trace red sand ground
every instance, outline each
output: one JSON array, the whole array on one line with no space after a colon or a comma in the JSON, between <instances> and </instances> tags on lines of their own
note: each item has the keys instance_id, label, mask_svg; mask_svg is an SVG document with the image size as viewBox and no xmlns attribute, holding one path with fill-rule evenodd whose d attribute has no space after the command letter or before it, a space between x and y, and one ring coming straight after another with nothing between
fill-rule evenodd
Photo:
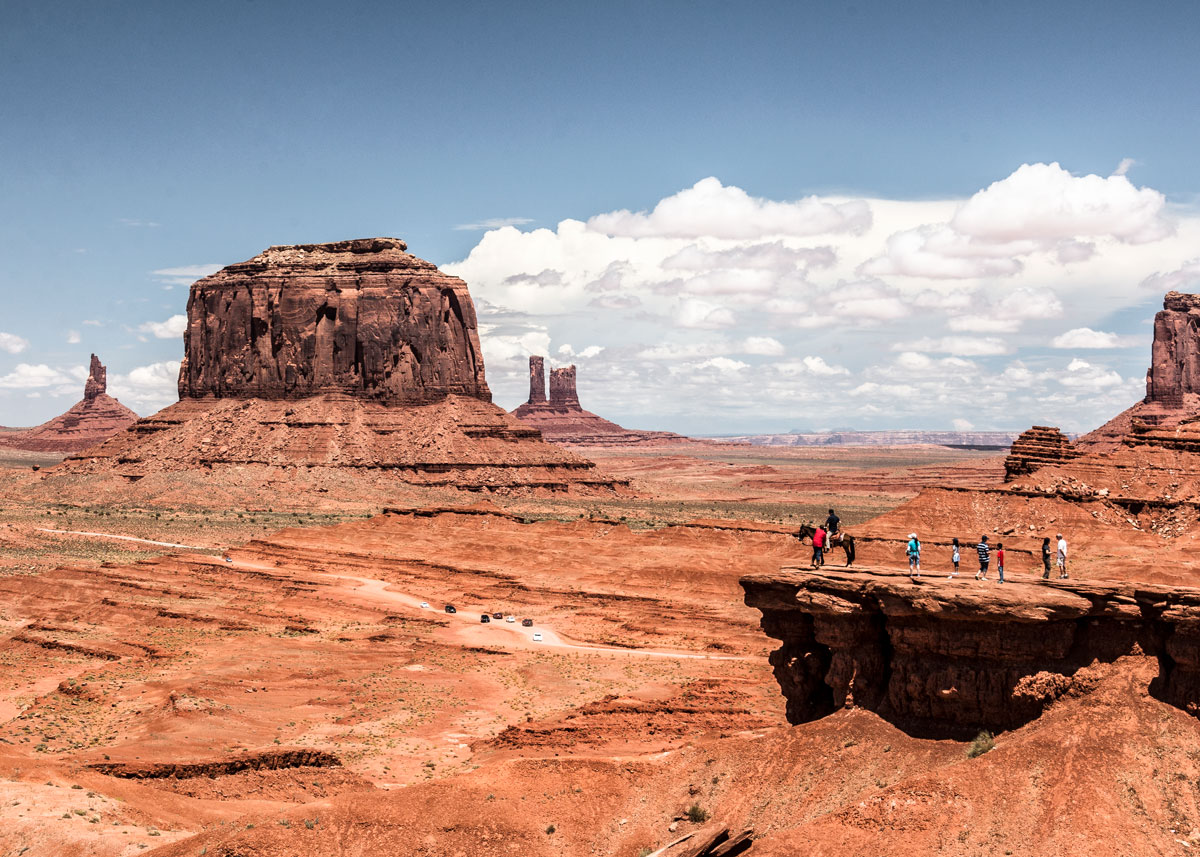
<instances>
[{"instance_id":1,"label":"red sand ground","mask_svg":"<svg viewBox=\"0 0 1200 857\"><path fill-rule=\"evenodd\" d=\"M478 508L475 513L393 514L322 528L289 528L221 555L181 552L135 561L47 568L47 557L90 551L97 539L38 533L37 501L10 506L0 607L0 853L99 855L487 854L636 855L698 827L683 812L691 806L734 828L756 828L755 854L1072 854L1181 854L1200 839L1196 781L1200 774L1200 723L1145 693L1155 666L1135 657L1099 668L1093 692L1059 701L1041 719L998 737L995 751L969 760L963 743L913 739L868 712L849 710L803 726L787 727L756 612L742 606L739 576L806 560L811 552L785 533L828 503L881 512L926 484L977 485L1000 461L909 450L862 461L753 452L656 456L622 450L598 458L607 473L632 478L638 496L600 500L527 497L504 501L516 515ZM590 520L522 522L521 517L626 516L639 527L683 518L707 505L718 511L750 509L760 521L644 530ZM890 532L904 525L850 518L869 563L904 565ZM137 535L187 544L216 545L195 518L171 522L147 517ZM533 618L534 628L478 622L484 609ZM74 509L69 529L104 530L108 516ZM1088 519L1072 522L1080 545L1092 537ZM865 471L879 474L850 497Z\"/></svg>"}]
</instances>

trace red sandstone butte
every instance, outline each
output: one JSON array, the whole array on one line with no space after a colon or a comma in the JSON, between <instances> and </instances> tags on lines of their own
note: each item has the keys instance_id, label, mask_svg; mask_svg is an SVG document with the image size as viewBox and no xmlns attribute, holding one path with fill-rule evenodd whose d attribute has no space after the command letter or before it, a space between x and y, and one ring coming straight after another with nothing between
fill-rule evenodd
<instances>
[{"instance_id":1,"label":"red sandstone butte","mask_svg":"<svg viewBox=\"0 0 1200 857\"><path fill-rule=\"evenodd\" d=\"M596 472L593 462L543 441L537 432L491 403L478 336L475 311L466 284L407 252L405 243L392 237L272 247L247 262L231 265L192 284L179 383L180 401L55 469L74 473L111 474L142 483L138 491L168 493L172 480L163 475L190 471L211 483L271 480L300 466L309 475L342 482L352 491L386 480L487 491L531 488L561 490L581 487L610 490L624 484Z\"/></svg>"},{"instance_id":2,"label":"red sandstone butte","mask_svg":"<svg viewBox=\"0 0 1200 857\"><path fill-rule=\"evenodd\" d=\"M41 425L24 432L0 436L0 445L27 450L45 452L77 452L100 443L125 429L139 419L137 414L106 393L106 369L94 353L91 357L89 376L85 384L84 398L64 413Z\"/></svg>"},{"instance_id":3,"label":"red sandstone butte","mask_svg":"<svg viewBox=\"0 0 1200 857\"><path fill-rule=\"evenodd\" d=\"M474 308L465 282L406 252L406 243L396 238L370 238L323 244L274 246L244 263L231 265L193 284L189 298L184 360L179 377L179 398L242 397L280 399L325 393L347 394L389 403L431 403L453 394L489 402Z\"/></svg>"},{"instance_id":4,"label":"red sandstone butte","mask_svg":"<svg viewBox=\"0 0 1200 857\"><path fill-rule=\"evenodd\" d=\"M557 443L576 445L622 445L680 441L687 439L676 433L630 430L581 408L576 387L577 371L575 365L551 370L549 381L549 397L546 396L546 383L543 356L530 356L530 392L528 401L510 413L523 422L538 429L545 439Z\"/></svg>"}]
</instances>

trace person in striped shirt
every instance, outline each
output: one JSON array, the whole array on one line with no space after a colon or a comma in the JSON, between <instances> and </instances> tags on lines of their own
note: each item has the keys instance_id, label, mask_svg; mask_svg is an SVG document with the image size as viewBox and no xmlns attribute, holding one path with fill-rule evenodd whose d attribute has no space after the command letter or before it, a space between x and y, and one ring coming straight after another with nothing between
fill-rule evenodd
<instances>
[{"instance_id":1,"label":"person in striped shirt","mask_svg":"<svg viewBox=\"0 0 1200 857\"><path fill-rule=\"evenodd\" d=\"M977 547L977 551L980 565L980 569L976 576L976 580L986 580L990 556L990 548L988 544L988 537L983 535Z\"/></svg>"}]
</instances>

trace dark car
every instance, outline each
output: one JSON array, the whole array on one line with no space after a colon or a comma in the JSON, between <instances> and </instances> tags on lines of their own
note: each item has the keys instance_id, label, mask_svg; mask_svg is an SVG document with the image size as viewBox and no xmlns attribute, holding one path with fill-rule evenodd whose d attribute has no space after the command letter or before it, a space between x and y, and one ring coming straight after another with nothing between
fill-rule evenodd
<instances>
[{"instance_id":1,"label":"dark car","mask_svg":"<svg viewBox=\"0 0 1200 857\"><path fill-rule=\"evenodd\" d=\"M481 614L480 621L482 623L490 623L491 617L486 613Z\"/></svg>"},{"instance_id":2,"label":"dark car","mask_svg":"<svg viewBox=\"0 0 1200 857\"><path fill-rule=\"evenodd\" d=\"M522 627L532 627L534 623L532 619L526 618L521 620Z\"/></svg>"},{"instance_id":3,"label":"dark car","mask_svg":"<svg viewBox=\"0 0 1200 857\"><path fill-rule=\"evenodd\" d=\"M504 615L502 612L496 612L492 614L492 618L496 620L502 620Z\"/></svg>"},{"instance_id":4,"label":"dark car","mask_svg":"<svg viewBox=\"0 0 1200 857\"><path fill-rule=\"evenodd\" d=\"M447 604L444 609L446 613L457 613L456 609L453 605Z\"/></svg>"}]
</instances>

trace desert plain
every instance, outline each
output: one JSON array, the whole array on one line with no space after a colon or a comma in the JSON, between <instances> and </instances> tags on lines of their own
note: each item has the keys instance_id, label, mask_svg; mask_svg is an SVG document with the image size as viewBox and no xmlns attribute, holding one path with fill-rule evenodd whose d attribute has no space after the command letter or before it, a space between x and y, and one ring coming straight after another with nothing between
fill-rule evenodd
<instances>
[{"instance_id":1,"label":"desert plain","mask_svg":"<svg viewBox=\"0 0 1200 857\"><path fill-rule=\"evenodd\" d=\"M12 855L472 855L1111 854L1181 853L1200 844L1200 589L1194 588L1197 480L1195 296L1169 294L1157 318L1147 399L1078 440L1035 426L1006 449L750 445L625 429L581 409L573 367L552 372L548 399L538 359L530 361L535 427L491 404L468 287L385 238L274 247L193 284L178 403L63 451L0 446L0 850ZM832 549L819 569L799 527L821 521L835 507L856 550ZM1006 544L1008 581L974 578L973 550L981 535ZM103 366L95 359L84 398L56 434L84 434L90 403L104 403ZM1061 530L1070 536L1069 578L1043 577L1040 544ZM911 575L904 551L911 530L925 542L920 575ZM961 541L962 569L951 567L952 539Z\"/></svg>"}]
</instances>

